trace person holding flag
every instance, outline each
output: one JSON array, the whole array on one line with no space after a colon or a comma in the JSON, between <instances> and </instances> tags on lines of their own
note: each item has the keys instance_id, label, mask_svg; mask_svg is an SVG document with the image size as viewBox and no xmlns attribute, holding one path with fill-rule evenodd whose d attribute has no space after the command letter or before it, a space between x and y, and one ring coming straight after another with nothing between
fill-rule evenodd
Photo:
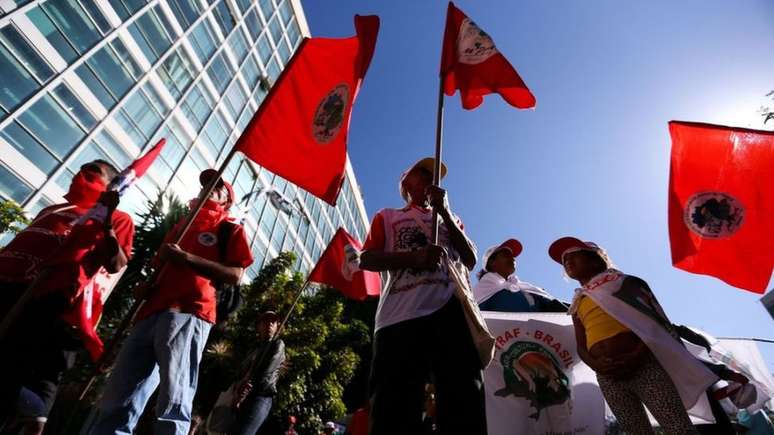
<instances>
[{"instance_id":1,"label":"person holding flag","mask_svg":"<svg viewBox=\"0 0 774 435\"><path fill-rule=\"evenodd\" d=\"M155 434L188 434L192 411L192 401L197 388L198 368L210 329L216 320L216 283L235 284L240 281L244 271L253 261L243 227L230 221L228 211L234 200L234 194L230 184L218 178L214 188L194 218L189 231L185 233L179 244L169 243L175 240L186 219L181 220L167 235L157 257L157 266L161 269L151 287L138 287L137 298L147 298L137 316L137 321L123 345L98 406L99 414L91 434L128 434L132 432L152 394L159 387L156 408ZM217 170L207 169L200 174L200 184L207 187L218 175ZM198 207L198 201L191 202L191 208ZM224 242L226 249L220 250Z\"/></svg>"},{"instance_id":2,"label":"person holding flag","mask_svg":"<svg viewBox=\"0 0 774 435\"><path fill-rule=\"evenodd\" d=\"M455 282L445 264L458 265L470 271L476 264L475 247L463 232L462 223L450 210L446 191L432 184L434 159L425 157L413 165L400 177L400 192L406 204L403 208L380 210L374 218L360 257L361 269L382 272L383 288L376 315L373 359L371 375L371 394L370 435L421 433L424 387L431 377L438 397L438 422L440 430L473 435L486 435L486 423L481 365L460 301L455 296ZM434 210L442 217L438 244L433 244L431 231ZM446 167L441 165L441 176L445 175Z\"/></svg>"},{"instance_id":3,"label":"person holding flag","mask_svg":"<svg viewBox=\"0 0 774 435\"><path fill-rule=\"evenodd\" d=\"M585 242L573 237L564 237L553 242L549 249L549 257L563 266L567 275L581 284L581 288L577 289L569 310L573 320L579 357L596 373L600 388L607 403L624 431L630 434L654 434L644 404L667 434L697 434L686 412L712 422L712 412L704 394L708 387L718 381L718 377L708 369L683 346L676 331L645 281L612 268L612 263L604 250L592 242Z\"/></svg>"},{"instance_id":4,"label":"person holding flag","mask_svg":"<svg viewBox=\"0 0 774 435\"><path fill-rule=\"evenodd\" d=\"M65 318L81 301L84 286L103 268L110 273L116 273L126 265L131 254L134 225L130 216L116 208L119 203L119 192L106 189L109 182L119 174L116 168L105 160L96 160L83 165L73 178L63 203L44 208L27 227L0 251L0 315L8 325L0 342L2 348L8 350L0 360L0 414L5 417L14 412L16 402L21 392L40 400L32 422L28 426L30 433L42 432L48 412L53 404L62 373L73 365L76 352L93 331L83 331L83 325L74 325ZM102 219L90 219L80 222L98 203L105 207Z\"/></svg>"},{"instance_id":5,"label":"person holding flag","mask_svg":"<svg viewBox=\"0 0 774 435\"><path fill-rule=\"evenodd\" d=\"M566 312L566 306L543 289L521 280L515 275L515 259L522 251L522 245L517 239L508 239L499 245L491 247L485 251L483 261L484 267L478 274L479 281L473 289L474 295L480 309L486 311L519 312Z\"/></svg>"}]
</instances>

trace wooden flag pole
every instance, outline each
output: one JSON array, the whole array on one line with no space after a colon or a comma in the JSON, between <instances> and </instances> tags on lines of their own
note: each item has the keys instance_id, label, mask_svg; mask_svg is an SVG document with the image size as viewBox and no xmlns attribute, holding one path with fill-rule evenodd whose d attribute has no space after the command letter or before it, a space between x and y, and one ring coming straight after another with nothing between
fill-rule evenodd
<instances>
[{"instance_id":1,"label":"wooden flag pole","mask_svg":"<svg viewBox=\"0 0 774 435\"><path fill-rule=\"evenodd\" d=\"M103 371L105 365L117 344L121 342L125 332L131 326L140 310L148 299L149 293L142 298L136 299L127 314L123 319L109 341L105 343L104 350L98 361L95 363L96 369L79 395L79 400L83 400L89 390L95 381L99 373ZM184 225L173 243L178 245L191 227L195 218L201 210L204 204L204 200L210 196L225 170L227 166L233 158L237 151L236 147L232 147L225 159L219 168L216 175L201 189L195 205L187 217ZM152 274L146 282L155 283L163 273L167 266L165 264Z\"/></svg>"},{"instance_id":2,"label":"wooden flag pole","mask_svg":"<svg viewBox=\"0 0 774 435\"><path fill-rule=\"evenodd\" d=\"M442 140L444 105L443 80L440 76L439 78L438 100L437 109L436 138L435 147L435 156L433 174L433 185L441 187L442 144ZM439 235L438 212L434 209L432 220L432 244L438 244Z\"/></svg>"}]
</instances>

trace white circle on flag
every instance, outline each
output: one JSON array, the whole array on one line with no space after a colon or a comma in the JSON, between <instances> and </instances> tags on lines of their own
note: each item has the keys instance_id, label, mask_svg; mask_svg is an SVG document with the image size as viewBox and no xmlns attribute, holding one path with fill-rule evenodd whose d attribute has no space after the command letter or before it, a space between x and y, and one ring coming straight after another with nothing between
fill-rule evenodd
<instances>
[{"instance_id":1,"label":"white circle on flag","mask_svg":"<svg viewBox=\"0 0 774 435\"><path fill-rule=\"evenodd\" d=\"M688 228L695 233L704 238L717 239L729 237L738 231L744 222L745 210L740 201L728 194L721 192L700 192L691 196L686 203L684 211L684 221Z\"/></svg>"},{"instance_id":2,"label":"white circle on flag","mask_svg":"<svg viewBox=\"0 0 774 435\"><path fill-rule=\"evenodd\" d=\"M458 56L458 62L465 64L478 64L483 62L498 52L492 39L487 33L482 30L469 18L465 18L462 22L458 36L457 44Z\"/></svg>"},{"instance_id":3,"label":"white circle on flag","mask_svg":"<svg viewBox=\"0 0 774 435\"><path fill-rule=\"evenodd\" d=\"M348 281L352 280L354 273L360 270L359 264L360 258L360 252L354 247L350 244L344 245L344 259L341 272L343 277Z\"/></svg>"}]
</instances>

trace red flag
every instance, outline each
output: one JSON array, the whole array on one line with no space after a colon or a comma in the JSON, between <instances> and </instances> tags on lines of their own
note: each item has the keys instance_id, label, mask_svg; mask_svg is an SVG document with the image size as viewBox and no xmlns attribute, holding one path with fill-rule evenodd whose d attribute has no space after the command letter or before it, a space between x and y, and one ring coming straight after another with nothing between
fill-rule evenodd
<instances>
[{"instance_id":1,"label":"red flag","mask_svg":"<svg viewBox=\"0 0 774 435\"><path fill-rule=\"evenodd\" d=\"M774 132L761 131L704 124L672 121L669 125L672 141L671 166L669 188L669 229L673 266L690 272L714 276L733 286L763 294L774 270L774 238L771 233L774 223Z\"/></svg>"},{"instance_id":2,"label":"red flag","mask_svg":"<svg viewBox=\"0 0 774 435\"><path fill-rule=\"evenodd\" d=\"M362 300L369 296L378 296L380 292L381 281L378 272L364 271L359 268L359 254L362 249L362 245L342 228L339 228L331 241L323 253L307 279L312 282L322 283L337 289L350 299Z\"/></svg>"},{"instance_id":3,"label":"red flag","mask_svg":"<svg viewBox=\"0 0 774 435\"><path fill-rule=\"evenodd\" d=\"M510 63L497 49L491 37L480 28L450 1L449 3L442 51L441 68L441 78L445 95L452 96L459 88L463 108L470 110L477 108L483 101L483 96L492 93L498 93L506 102L515 107L523 109L534 107L537 101Z\"/></svg>"},{"instance_id":4,"label":"red flag","mask_svg":"<svg viewBox=\"0 0 774 435\"><path fill-rule=\"evenodd\" d=\"M373 55L379 26L379 18L375 16L355 16L356 36L341 39L327 38L313 38L304 40L237 142L236 148L258 164L296 184L334 206L344 178L347 135L352 106Z\"/></svg>"}]
</instances>

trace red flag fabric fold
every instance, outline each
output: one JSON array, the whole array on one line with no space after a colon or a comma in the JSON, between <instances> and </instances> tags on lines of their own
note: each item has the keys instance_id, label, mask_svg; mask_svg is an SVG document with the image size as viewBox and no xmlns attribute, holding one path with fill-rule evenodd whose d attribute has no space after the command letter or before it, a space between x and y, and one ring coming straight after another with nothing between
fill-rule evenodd
<instances>
[{"instance_id":1,"label":"red flag fabric fold","mask_svg":"<svg viewBox=\"0 0 774 435\"><path fill-rule=\"evenodd\" d=\"M669 125L672 143L669 189L669 230L672 258L675 267L694 273L714 276L733 286L759 293L764 293L774 268L774 238L771 234L774 223L774 155L774 132L744 129L706 124L672 121Z\"/></svg>"},{"instance_id":2,"label":"red flag fabric fold","mask_svg":"<svg viewBox=\"0 0 774 435\"><path fill-rule=\"evenodd\" d=\"M451 97L459 88L463 108L470 110L477 108L483 101L483 95L497 93L510 105L523 109L535 107L536 102L535 98L514 68L496 47L491 37L451 2L449 2L443 44L440 74L445 94Z\"/></svg>"},{"instance_id":3,"label":"red flag fabric fold","mask_svg":"<svg viewBox=\"0 0 774 435\"><path fill-rule=\"evenodd\" d=\"M308 277L309 281L328 285L341 291L346 297L357 300L362 300L369 296L379 296L381 284L379 273L361 270L359 266L359 256L363 246L342 228L339 228Z\"/></svg>"},{"instance_id":4,"label":"red flag fabric fold","mask_svg":"<svg viewBox=\"0 0 774 435\"><path fill-rule=\"evenodd\" d=\"M375 16L355 16L356 36L348 38L313 38L304 40L237 142L236 147L250 159L333 205L341 188L345 172L347 137L352 106L372 58L379 27L379 18Z\"/></svg>"}]
</instances>

